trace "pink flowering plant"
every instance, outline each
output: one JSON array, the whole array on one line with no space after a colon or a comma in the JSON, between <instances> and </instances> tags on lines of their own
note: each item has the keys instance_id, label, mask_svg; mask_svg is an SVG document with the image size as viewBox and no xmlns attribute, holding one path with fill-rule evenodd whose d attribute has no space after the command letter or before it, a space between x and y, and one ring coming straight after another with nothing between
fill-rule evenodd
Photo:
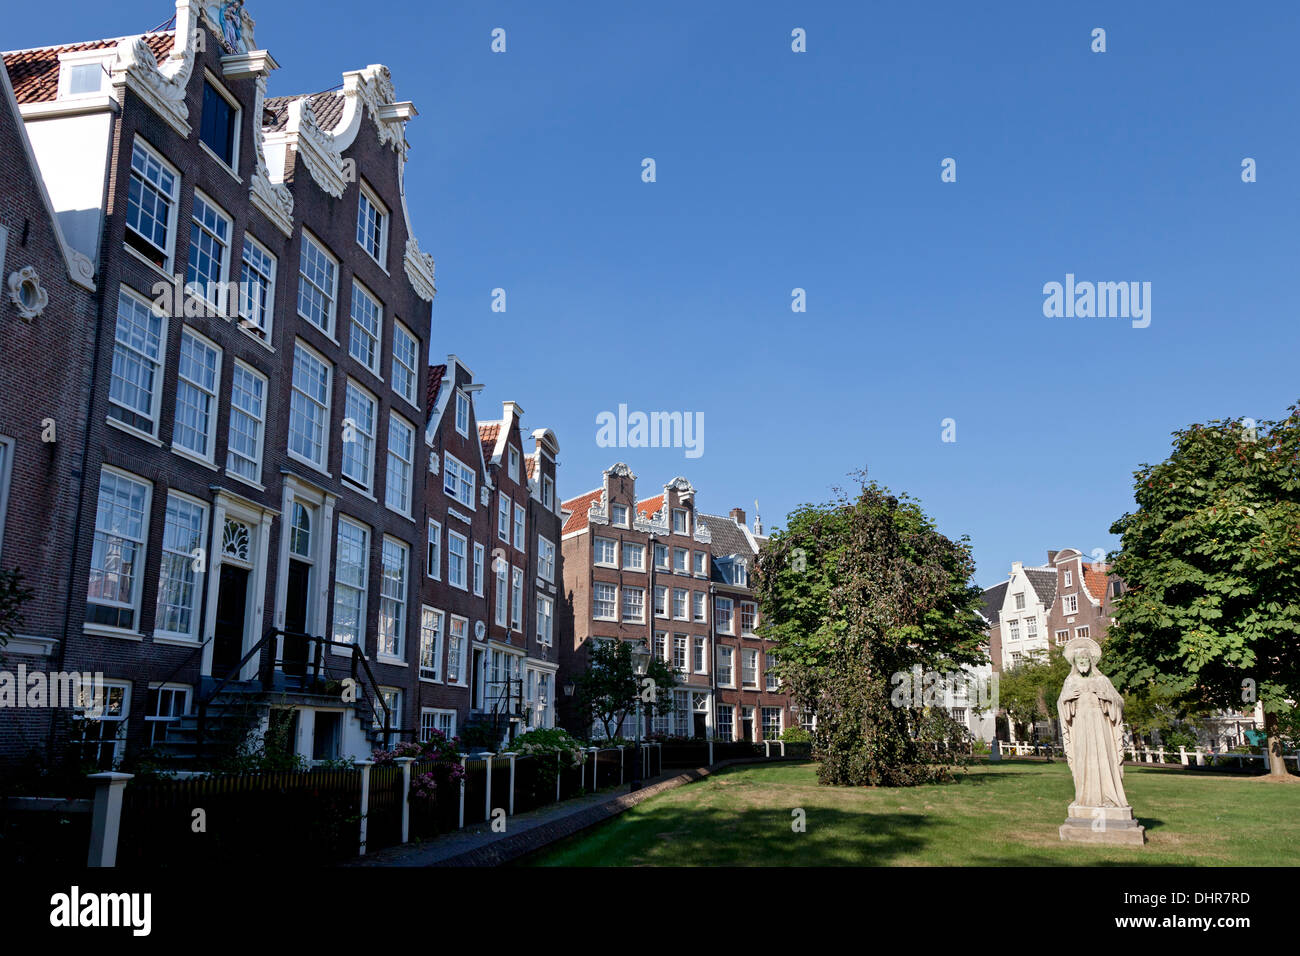
<instances>
[{"instance_id":1,"label":"pink flowering plant","mask_svg":"<svg viewBox=\"0 0 1300 956\"><path fill-rule=\"evenodd\" d=\"M430 731L430 737L422 742L406 741L399 742L392 750L374 749L372 759L377 766L392 766L398 758L413 757L420 771L412 774L411 797L432 801L436 797L438 786L461 781L465 775L459 737L448 737L437 729ZM432 768L426 768L429 763L433 764Z\"/></svg>"}]
</instances>

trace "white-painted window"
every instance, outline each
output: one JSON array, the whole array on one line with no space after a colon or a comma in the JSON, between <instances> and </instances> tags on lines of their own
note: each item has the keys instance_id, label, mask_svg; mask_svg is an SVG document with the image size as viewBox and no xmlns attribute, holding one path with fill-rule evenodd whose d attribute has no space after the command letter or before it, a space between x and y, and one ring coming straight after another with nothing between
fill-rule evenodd
<instances>
[{"instance_id":1,"label":"white-painted window","mask_svg":"<svg viewBox=\"0 0 1300 956\"><path fill-rule=\"evenodd\" d=\"M597 582L593 587L593 615L594 619L613 621L617 620L617 589L615 585Z\"/></svg>"},{"instance_id":2,"label":"white-painted window","mask_svg":"<svg viewBox=\"0 0 1300 956\"><path fill-rule=\"evenodd\" d=\"M421 628L420 669L419 678L436 681L440 681L444 622L444 612L427 606L421 606Z\"/></svg>"},{"instance_id":3,"label":"white-painted window","mask_svg":"<svg viewBox=\"0 0 1300 956\"><path fill-rule=\"evenodd\" d=\"M548 476L543 476L542 481L542 499L543 507L549 510L553 511L555 502L554 491L554 481Z\"/></svg>"},{"instance_id":4,"label":"white-painted window","mask_svg":"<svg viewBox=\"0 0 1300 956\"><path fill-rule=\"evenodd\" d=\"M501 540L509 542L510 538L510 528L511 502L506 497L504 492L498 492L497 536Z\"/></svg>"},{"instance_id":5,"label":"white-painted window","mask_svg":"<svg viewBox=\"0 0 1300 956\"><path fill-rule=\"evenodd\" d=\"M465 535L449 530L448 535L448 583L457 588L467 590L468 560L468 540Z\"/></svg>"},{"instance_id":6,"label":"white-painted window","mask_svg":"<svg viewBox=\"0 0 1300 956\"><path fill-rule=\"evenodd\" d=\"M73 714L74 723L74 736L82 763L91 763L99 770L111 770L121 759L126 741L127 723L130 711L130 684L123 682L103 681L102 696L92 687L84 689Z\"/></svg>"},{"instance_id":7,"label":"white-painted window","mask_svg":"<svg viewBox=\"0 0 1300 956\"><path fill-rule=\"evenodd\" d=\"M207 567L204 548L208 509L199 501L170 491L167 496L164 522L155 623L155 633L197 641L200 575L197 568Z\"/></svg>"},{"instance_id":8,"label":"white-painted window","mask_svg":"<svg viewBox=\"0 0 1300 956\"><path fill-rule=\"evenodd\" d=\"M611 505L611 523L615 526L627 528L629 526L628 517L628 506L621 504L615 503Z\"/></svg>"},{"instance_id":9,"label":"white-painted window","mask_svg":"<svg viewBox=\"0 0 1300 956\"><path fill-rule=\"evenodd\" d=\"M556 551L554 543L539 535L538 540L538 573L545 581L554 583L555 577L555 563Z\"/></svg>"},{"instance_id":10,"label":"white-painted window","mask_svg":"<svg viewBox=\"0 0 1300 956\"><path fill-rule=\"evenodd\" d=\"M594 538L594 563L602 566L617 567L617 542L612 539L598 537Z\"/></svg>"},{"instance_id":11,"label":"white-painted window","mask_svg":"<svg viewBox=\"0 0 1300 956\"><path fill-rule=\"evenodd\" d=\"M512 446L508 448L508 474L512 482L518 483L520 479L520 452Z\"/></svg>"},{"instance_id":12,"label":"white-painted window","mask_svg":"<svg viewBox=\"0 0 1300 956\"><path fill-rule=\"evenodd\" d=\"M685 671L687 667L688 636L681 634L675 634L673 644L673 667L680 671Z\"/></svg>"},{"instance_id":13,"label":"white-painted window","mask_svg":"<svg viewBox=\"0 0 1300 956\"><path fill-rule=\"evenodd\" d=\"M241 111L238 101L209 76L205 78L199 128L199 140L232 171L238 167L238 148L241 123Z\"/></svg>"},{"instance_id":14,"label":"white-painted window","mask_svg":"<svg viewBox=\"0 0 1300 956\"><path fill-rule=\"evenodd\" d=\"M674 587L673 592L673 618L679 620L689 620L688 597L688 590Z\"/></svg>"},{"instance_id":15,"label":"white-painted window","mask_svg":"<svg viewBox=\"0 0 1300 956\"><path fill-rule=\"evenodd\" d=\"M715 729L718 740L730 742L734 739L734 709L732 705L718 704L717 709L717 725Z\"/></svg>"},{"instance_id":16,"label":"white-painted window","mask_svg":"<svg viewBox=\"0 0 1300 956\"><path fill-rule=\"evenodd\" d=\"M724 634L734 634L733 619L734 602L731 598L718 597L715 604L715 623L717 631Z\"/></svg>"},{"instance_id":17,"label":"white-painted window","mask_svg":"<svg viewBox=\"0 0 1300 956\"><path fill-rule=\"evenodd\" d=\"M126 223L125 244L168 274L172 271L172 255L180 181L180 174L137 135L133 143Z\"/></svg>"},{"instance_id":18,"label":"white-painted window","mask_svg":"<svg viewBox=\"0 0 1300 956\"><path fill-rule=\"evenodd\" d=\"M267 379L248 366L237 360L233 367L231 405L228 433L226 471L255 483L260 481L262 459Z\"/></svg>"},{"instance_id":19,"label":"white-painted window","mask_svg":"<svg viewBox=\"0 0 1300 956\"><path fill-rule=\"evenodd\" d=\"M1014 595L1015 601L1015 610L1023 610L1025 607L1025 596L1023 592L1018 592Z\"/></svg>"},{"instance_id":20,"label":"white-painted window","mask_svg":"<svg viewBox=\"0 0 1300 956\"><path fill-rule=\"evenodd\" d=\"M707 623L707 607L706 592L696 591L693 594L693 612L695 621L701 623Z\"/></svg>"},{"instance_id":21,"label":"white-painted window","mask_svg":"<svg viewBox=\"0 0 1300 956\"><path fill-rule=\"evenodd\" d=\"M684 509L672 509L673 534L689 534L688 512Z\"/></svg>"},{"instance_id":22,"label":"white-painted window","mask_svg":"<svg viewBox=\"0 0 1300 956\"><path fill-rule=\"evenodd\" d=\"M443 474L444 478L444 492L462 505L473 510L475 506L474 497L476 475L474 471L449 453L444 452Z\"/></svg>"},{"instance_id":23,"label":"white-painted window","mask_svg":"<svg viewBox=\"0 0 1300 956\"><path fill-rule=\"evenodd\" d=\"M522 551L526 549L526 514L525 509L520 505L514 504L514 544L515 548Z\"/></svg>"},{"instance_id":24,"label":"white-painted window","mask_svg":"<svg viewBox=\"0 0 1300 956\"><path fill-rule=\"evenodd\" d=\"M779 740L782 733L783 714L780 707L761 707L762 735L765 740Z\"/></svg>"},{"instance_id":25,"label":"white-painted window","mask_svg":"<svg viewBox=\"0 0 1300 956\"><path fill-rule=\"evenodd\" d=\"M1063 595L1064 612L1067 614L1076 614L1078 609L1078 603L1076 594Z\"/></svg>"},{"instance_id":26,"label":"white-painted window","mask_svg":"<svg viewBox=\"0 0 1300 956\"><path fill-rule=\"evenodd\" d=\"M455 397L456 402L455 409L455 427L457 432L464 437L468 437L470 417L470 400L464 393L457 390Z\"/></svg>"},{"instance_id":27,"label":"white-painted window","mask_svg":"<svg viewBox=\"0 0 1300 956\"><path fill-rule=\"evenodd\" d=\"M1020 623L1018 619L1012 619L1008 621L1009 629L1009 640L1014 641L1018 641L1020 638Z\"/></svg>"},{"instance_id":28,"label":"white-painted window","mask_svg":"<svg viewBox=\"0 0 1300 956\"><path fill-rule=\"evenodd\" d=\"M332 368L316 353L297 341L295 347L290 406L288 450L290 454L320 469L325 469L328 447L326 436L330 411L330 387Z\"/></svg>"},{"instance_id":29,"label":"white-painted window","mask_svg":"<svg viewBox=\"0 0 1300 956\"><path fill-rule=\"evenodd\" d=\"M269 343L272 331L277 259L268 250L249 235L245 233L242 253L240 301L239 315L243 321L241 326Z\"/></svg>"},{"instance_id":30,"label":"white-painted window","mask_svg":"<svg viewBox=\"0 0 1300 956\"><path fill-rule=\"evenodd\" d=\"M333 639L340 642L364 646L368 581L369 533L366 527L341 516L337 528L337 551L335 561L335 597L333 617Z\"/></svg>"},{"instance_id":31,"label":"white-painted window","mask_svg":"<svg viewBox=\"0 0 1300 956\"><path fill-rule=\"evenodd\" d=\"M506 627L509 616L509 581L509 565L500 557L494 558L493 565L495 580L495 623L501 627Z\"/></svg>"},{"instance_id":32,"label":"white-painted window","mask_svg":"<svg viewBox=\"0 0 1300 956\"><path fill-rule=\"evenodd\" d=\"M645 550L644 545L625 541L622 546L623 566L625 570L641 572L645 570Z\"/></svg>"},{"instance_id":33,"label":"white-painted window","mask_svg":"<svg viewBox=\"0 0 1300 956\"><path fill-rule=\"evenodd\" d=\"M485 561L485 549L483 544L473 543L473 593L480 597L484 595Z\"/></svg>"},{"instance_id":34,"label":"white-painted window","mask_svg":"<svg viewBox=\"0 0 1300 956\"><path fill-rule=\"evenodd\" d=\"M406 626L407 576L409 564L409 549L404 543L385 537L382 547L382 573L379 621L379 654L398 659L404 657L404 639Z\"/></svg>"},{"instance_id":35,"label":"white-painted window","mask_svg":"<svg viewBox=\"0 0 1300 956\"><path fill-rule=\"evenodd\" d=\"M169 727L178 724L189 712L192 687L188 685L151 683L148 689L148 706L144 719L149 730L149 746L155 746L167 740Z\"/></svg>"},{"instance_id":36,"label":"white-painted window","mask_svg":"<svg viewBox=\"0 0 1300 956\"><path fill-rule=\"evenodd\" d=\"M539 644L550 646L553 642L553 609L554 603L551 598L538 594L537 599L537 640Z\"/></svg>"},{"instance_id":37,"label":"white-painted window","mask_svg":"<svg viewBox=\"0 0 1300 956\"><path fill-rule=\"evenodd\" d=\"M418 406L417 394L418 380L418 340L401 322L394 322L393 350L391 374L393 390L410 403Z\"/></svg>"},{"instance_id":38,"label":"white-painted window","mask_svg":"<svg viewBox=\"0 0 1300 956\"><path fill-rule=\"evenodd\" d=\"M692 652L693 650L693 668L696 674L706 674L706 639L702 637L695 637L693 640Z\"/></svg>"},{"instance_id":39,"label":"white-painted window","mask_svg":"<svg viewBox=\"0 0 1300 956\"><path fill-rule=\"evenodd\" d=\"M512 568L511 587L511 629L515 631L523 631L524 572L518 568Z\"/></svg>"},{"instance_id":40,"label":"white-painted window","mask_svg":"<svg viewBox=\"0 0 1300 956\"><path fill-rule=\"evenodd\" d=\"M415 448L415 428L395 413L390 413L390 423L387 452L387 470L385 486L386 505L401 514L409 516L411 508L411 489Z\"/></svg>"},{"instance_id":41,"label":"white-painted window","mask_svg":"<svg viewBox=\"0 0 1300 956\"><path fill-rule=\"evenodd\" d=\"M378 409L377 399L354 381L350 380L346 383L345 416L343 420L342 475L367 490L372 487L376 429Z\"/></svg>"},{"instance_id":42,"label":"white-painted window","mask_svg":"<svg viewBox=\"0 0 1300 956\"><path fill-rule=\"evenodd\" d=\"M468 643L468 619L461 617L451 616L448 634L447 675L447 683L465 683L465 656Z\"/></svg>"},{"instance_id":43,"label":"white-painted window","mask_svg":"<svg viewBox=\"0 0 1300 956\"><path fill-rule=\"evenodd\" d=\"M644 623L644 588L627 586L622 589L622 620L627 623Z\"/></svg>"},{"instance_id":44,"label":"white-painted window","mask_svg":"<svg viewBox=\"0 0 1300 956\"><path fill-rule=\"evenodd\" d=\"M105 467L101 473L87 590L86 623L133 631L138 628L146 543L148 534L149 507L152 488L151 484L128 473Z\"/></svg>"},{"instance_id":45,"label":"white-painted window","mask_svg":"<svg viewBox=\"0 0 1300 956\"><path fill-rule=\"evenodd\" d=\"M668 618L668 591L667 587L656 585L654 589L654 612L657 617Z\"/></svg>"},{"instance_id":46,"label":"white-painted window","mask_svg":"<svg viewBox=\"0 0 1300 956\"><path fill-rule=\"evenodd\" d=\"M333 334L338 275L337 261L320 242L304 231L301 238L300 269L298 296L298 313L329 335Z\"/></svg>"},{"instance_id":47,"label":"white-painted window","mask_svg":"<svg viewBox=\"0 0 1300 956\"><path fill-rule=\"evenodd\" d=\"M357 230L357 243L374 259L382 266L385 265L387 254L388 213L386 208L367 184L361 181L359 191Z\"/></svg>"},{"instance_id":48,"label":"white-painted window","mask_svg":"<svg viewBox=\"0 0 1300 956\"><path fill-rule=\"evenodd\" d=\"M776 664L776 658L774 653L770 651L766 651L764 655L764 663L765 685L767 691L772 692L777 692L780 688L780 680L774 672Z\"/></svg>"},{"instance_id":49,"label":"white-painted window","mask_svg":"<svg viewBox=\"0 0 1300 956\"><path fill-rule=\"evenodd\" d=\"M1087 626L1081 626L1075 628L1075 634L1077 638L1088 638L1090 635L1090 628Z\"/></svg>"},{"instance_id":50,"label":"white-painted window","mask_svg":"<svg viewBox=\"0 0 1300 956\"><path fill-rule=\"evenodd\" d=\"M435 580L441 579L441 524L429 518L427 532L426 575Z\"/></svg>"},{"instance_id":51,"label":"white-painted window","mask_svg":"<svg viewBox=\"0 0 1300 956\"><path fill-rule=\"evenodd\" d=\"M382 331L382 307L378 300L358 282L354 281L352 287L349 340L349 355L375 374L379 375Z\"/></svg>"},{"instance_id":52,"label":"white-painted window","mask_svg":"<svg viewBox=\"0 0 1300 956\"><path fill-rule=\"evenodd\" d=\"M231 219L220 208L196 191L193 197L192 216L185 286L186 290L206 302L209 307L220 314L229 314L226 299L225 284L228 279L232 228Z\"/></svg>"},{"instance_id":53,"label":"white-painted window","mask_svg":"<svg viewBox=\"0 0 1300 956\"><path fill-rule=\"evenodd\" d=\"M214 455L217 414L217 390L220 374L221 351L212 343L186 327L182 332L179 352L176 400L173 434L173 446L183 449L206 460L212 460Z\"/></svg>"},{"instance_id":54,"label":"white-painted window","mask_svg":"<svg viewBox=\"0 0 1300 956\"><path fill-rule=\"evenodd\" d=\"M751 602L741 602L740 607L741 634L745 636L752 636L755 632L755 628L757 620L757 607L755 603Z\"/></svg>"},{"instance_id":55,"label":"white-painted window","mask_svg":"<svg viewBox=\"0 0 1300 956\"><path fill-rule=\"evenodd\" d=\"M680 548L673 548L673 569L675 573L685 574L689 573L689 550Z\"/></svg>"},{"instance_id":56,"label":"white-painted window","mask_svg":"<svg viewBox=\"0 0 1300 956\"><path fill-rule=\"evenodd\" d=\"M700 551L693 552L694 572L697 576L707 576L707 553Z\"/></svg>"},{"instance_id":57,"label":"white-painted window","mask_svg":"<svg viewBox=\"0 0 1300 956\"><path fill-rule=\"evenodd\" d=\"M655 567L660 570L670 570L669 550L667 546L656 543L654 546L654 559Z\"/></svg>"},{"instance_id":58,"label":"white-painted window","mask_svg":"<svg viewBox=\"0 0 1300 956\"><path fill-rule=\"evenodd\" d=\"M746 688L756 688L758 684L758 650L745 648L741 650L742 672L742 686Z\"/></svg>"},{"instance_id":59,"label":"white-painted window","mask_svg":"<svg viewBox=\"0 0 1300 956\"><path fill-rule=\"evenodd\" d=\"M421 741L427 741L432 738L434 730L440 731L445 738L450 739L456 735L456 720L457 714L454 710L430 708L421 708Z\"/></svg>"},{"instance_id":60,"label":"white-painted window","mask_svg":"<svg viewBox=\"0 0 1300 956\"><path fill-rule=\"evenodd\" d=\"M122 285L118 296L113 358L110 379L108 416L150 436L157 435L167 320L154 312L149 304Z\"/></svg>"},{"instance_id":61,"label":"white-painted window","mask_svg":"<svg viewBox=\"0 0 1300 956\"><path fill-rule=\"evenodd\" d=\"M1063 586L1067 588L1072 586L1072 572L1066 569L1063 573Z\"/></svg>"}]
</instances>

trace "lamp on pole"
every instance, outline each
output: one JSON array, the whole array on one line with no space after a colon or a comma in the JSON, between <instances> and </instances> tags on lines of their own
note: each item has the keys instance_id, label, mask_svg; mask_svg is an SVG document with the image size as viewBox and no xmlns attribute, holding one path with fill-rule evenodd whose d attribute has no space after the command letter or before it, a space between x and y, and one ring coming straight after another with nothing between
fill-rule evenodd
<instances>
[{"instance_id":1,"label":"lamp on pole","mask_svg":"<svg viewBox=\"0 0 1300 956\"><path fill-rule=\"evenodd\" d=\"M634 792L642 786L640 749L642 732L641 727L641 679L646 674L651 656L650 649L643 640L633 642L630 651L633 668L637 679L635 703L636 711L636 734L634 744L634 759L629 792Z\"/></svg>"}]
</instances>

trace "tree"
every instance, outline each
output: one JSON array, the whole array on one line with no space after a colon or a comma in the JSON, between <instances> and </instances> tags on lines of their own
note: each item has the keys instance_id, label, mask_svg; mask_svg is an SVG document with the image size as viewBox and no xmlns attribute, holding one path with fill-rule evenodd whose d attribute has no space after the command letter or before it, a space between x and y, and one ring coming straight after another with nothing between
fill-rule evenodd
<instances>
[{"instance_id":1,"label":"tree","mask_svg":"<svg viewBox=\"0 0 1300 956\"><path fill-rule=\"evenodd\" d=\"M1300 457L1300 403L1282 421L1216 420L1175 432L1173 454L1155 467L1144 463L1134 475L1137 510L1116 520L1110 531L1121 536L1121 550L1113 556L1114 571L1127 581L1128 591L1118 601L1107 641L1111 672L1118 688L1137 689L1158 685L1188 706L1235 708L1262 703L1272 775L1285 775L1278 721L1292 711L1300 694Z\"/></svg>"},{"instance_id":2,"label":"tree","mask_svg":"<svg viewBox=\"0 0 1300 956\"><path fill-rule=\"evenodd\" d=\"M762 611L761 635L776 641L777 673L801 707L818 715L813 744L822 784L907 785L948 778L948 769L934 757L939 743L923 707L890 702L894 679L918 666L929 674L958 672L963 664L985 663L981 622L977 615L981 592L970 584L974 567L967 541L954 542L941 534L913 499L894 495L860 473L861 490L853 499L842 491L828 504L802 506L789 516L786 530L775 533L761 552L752 580Z\"/></svg>"},{"instance_id":3,"label":"tree","mask_svg":"<svg viewBox=\"0 0 1300 956\"><path fill-rule=\"evenodd\" d=\"M34 596L33 590L22 585L23 575L19 569L7 570L0 569L0 647L7 645L15 636L17 628L23 624L22 605Z\"/></svg>"},{"instance_id":4,"label":"tree","mask_svg":"<svg viewBox=\"0 0 1300 956\"><path fill-rule=\"evenodd\" d=\"M654 682L648 687L636 676L632 661L630 641L590 639L588 668L575 679L578 708L587 725L599 720L607 738L612 738L615 730L629 713L633 712L640 697L642 713L648 718L673 712L673 689L677 683L678 672L664 661L652 656L645 676Z\"/></svg>"},{"instance_id":5,"label":"tree","mask_svg":"<svg viewBox=\"0 0 1300 956\"><path fill-rule=\"evenodd\" d=\"M1052 647L1045 658L1036 656L1015 664L1001 673L998 688L998 705L1017 726L1031 726L1040 719L1057 719L1056 702L1071 667L1059 648Z\"/></svg>"}]
</instances>

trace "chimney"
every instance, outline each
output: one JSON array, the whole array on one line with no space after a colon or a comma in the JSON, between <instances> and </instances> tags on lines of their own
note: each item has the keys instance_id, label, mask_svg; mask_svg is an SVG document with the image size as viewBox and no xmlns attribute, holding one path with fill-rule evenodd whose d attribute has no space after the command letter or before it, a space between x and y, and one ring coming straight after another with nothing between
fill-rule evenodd
<instances>
[{"instance_id":1,"label":"chimney","mask_svg":"<svg viewBox=\"0 0 1300 956\"><path fill-rule=\"evenodd\" d=\"M745 511L737 507L730 509L729 515L733 521L742 527L746 526L747 517Z\"/></svg>"},{"instance_id":2,"label":"chimney","mask_svg":"<svg viewBox=\"0 0 1300 956\"><path fill-rule=\"evenodd\" d=\"M1048 557L1047 560L1049 565L1050 564L1054 563L1056 557L1060 552L1056 550L1049 550L1047 553Z\"/></svg>"},{"instance_id":3,"label":"chimney","mask_svg":"<svg viewBox=\"0 0 1300 956\"><path fill-rule=\"evenodd\" d=\"M1023 570L1023 563L1019 561L1012 562L1011 577Z\"/></svg>"}]
</instances>

